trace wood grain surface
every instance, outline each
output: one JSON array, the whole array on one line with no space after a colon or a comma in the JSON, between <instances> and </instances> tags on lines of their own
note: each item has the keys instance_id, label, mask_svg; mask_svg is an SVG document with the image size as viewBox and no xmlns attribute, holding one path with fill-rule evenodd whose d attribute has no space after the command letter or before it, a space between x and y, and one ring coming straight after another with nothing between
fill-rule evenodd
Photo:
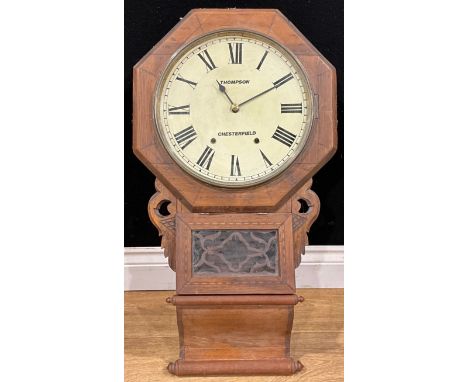
<instances>
[{"instance_id":1,"label":"wood grain surface","mask_svg":"<svg viewBox=\"0 0 468 382\"><path fill-rule=\"evenodd\" d=\"M182 381L193 382L197 381L228 382L244 381L261 382L274 382L293 381L336 382L343 381L343 289L301 289L296 292L305 297L305 302L295 306L295 317L291 342L291 356L304 364L304 369L293 376L207 377L183 377ZM168 363L178 358L179 344L175 307L166 303L166 298L173 295L174 291L151 291L149 292L125 292L125 382L136 382L175 381L180 378L170 374L166 369Z\"/></svg>"}]
</instances>

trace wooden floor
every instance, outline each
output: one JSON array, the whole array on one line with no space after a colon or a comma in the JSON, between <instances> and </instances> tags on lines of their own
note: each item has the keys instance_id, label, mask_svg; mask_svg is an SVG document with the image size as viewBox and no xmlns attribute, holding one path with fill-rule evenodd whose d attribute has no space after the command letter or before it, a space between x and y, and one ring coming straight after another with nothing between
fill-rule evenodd
<instances>
[{"instance_id":1,"label":"wooden floor","mask_svg":"<svg viewBox=\"0 0 468 382\"><path fill-rule=\"evenodd\" d=\"M165 303L165 298L175 293L170 291L132 292L125 292L125 382L136 382L173 381L179 380L190 382L200 381L221 382L251 381L256 382L274 382L291 381L336 382L343 381L343 289L301 289L296 292L306 298L306 302L296 305L294 324L291 342L292 357L301 361L304 365L304 369L293 376L221 377L202 378L198 377L177 377L170 374L166 369L168 362L178 359L178 336L175 311L175 306Z\"/></svg>"}]
</instances>

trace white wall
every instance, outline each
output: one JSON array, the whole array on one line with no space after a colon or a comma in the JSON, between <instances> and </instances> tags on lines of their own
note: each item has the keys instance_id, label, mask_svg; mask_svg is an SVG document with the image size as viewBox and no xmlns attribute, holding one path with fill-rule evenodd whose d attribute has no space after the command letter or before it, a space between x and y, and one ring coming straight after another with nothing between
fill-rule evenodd
<instances>
[{"instance_id":1,"label":"white wall","mask_svg":"<svg viewBox=\"0 0 468 382\"><path fill-rule=\"evenodd\" d=\"M125 283L124 287L126 291L133 290L175 290L175 274L169 267L160 247L127 247L124 254L125 268ZM296 270L296 288L343 288L344 252L343 246L307 246L305 255L303 255L301 264Z\"/></svg>"}]
</instances>

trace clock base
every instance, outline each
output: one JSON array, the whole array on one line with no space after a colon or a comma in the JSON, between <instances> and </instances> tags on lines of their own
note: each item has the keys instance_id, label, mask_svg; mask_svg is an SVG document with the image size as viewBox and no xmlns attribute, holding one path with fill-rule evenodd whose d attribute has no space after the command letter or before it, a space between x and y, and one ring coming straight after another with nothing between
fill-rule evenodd
<instances>
[{"instance_id":1,"label":"clock base","mask_svg":"<svg viewBox=\"0 0 468 382\"><path fill-rule=\"evenodd\" d=\"M290 341L294 315L294 305L305 299L294 294L288 295L197 295L178 295L167 298L167 302L176 306L180 348L179 359L167 365L169 372L179 376L200 375L290 375L302 369L303 365L290 357Z\"/></svg>"},{"instance_id":2,"label":"clock base","mask_svg":"<svg viewBox=\"0 0 468 382\"><path fill-rule=\"evenodd\" d=\"M167 368L170 373L179 376L199 376L244 375L291 375L303 369L301 361L295 361L289 357L287 358L265 360L223 360L201 361L192 361L178 360L169 364Z\"/></svg>"}]
</instances>

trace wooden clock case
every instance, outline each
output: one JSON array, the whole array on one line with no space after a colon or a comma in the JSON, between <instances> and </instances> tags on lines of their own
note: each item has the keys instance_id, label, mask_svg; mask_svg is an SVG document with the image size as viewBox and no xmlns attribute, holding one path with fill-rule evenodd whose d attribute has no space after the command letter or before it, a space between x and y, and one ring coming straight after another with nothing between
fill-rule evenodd
<instances>
[{"instance_id":1,"label":"wooden clock case","mask_svg":"<svg viewBox=\"0 0 468 382\"><path fill-rule=\"evenodd\" d=\"M334 154L337 146L336 83L335 69L299 31L276 9L195 9L190 12L155 46L135 65L133 76L133 148L136 155L156 177L156 192L148 203L149 216L162 237L162 245L171 268L176 272L178 294L166 300L176 306L180 343L180 358L167 366L170 372L177 375L216 375L291 374L301 369L303 364L290 358L290 340L295 304L304 300L295 294L295 279L294 270L300 263L307 240L307 232L318 215L320 203L316 194L310 190L313 176ZM154 92L162 74L175 52L190 41L208 33L225 29L245 29L265 35L275 40L291 52L303 68L314 94L315 108L312 130L302 151L288 168L276 177L262 184L241 189L230 189L209 185L184 172L169 155L155 129L153 115ZM223 277L195 277L191 267L191 231L200 227L215 229L221 226L225 229L265 228L279 230L279 273L273 276ZM163 213L165 205L168 213Z\"/></svg>"}]
</instances>

